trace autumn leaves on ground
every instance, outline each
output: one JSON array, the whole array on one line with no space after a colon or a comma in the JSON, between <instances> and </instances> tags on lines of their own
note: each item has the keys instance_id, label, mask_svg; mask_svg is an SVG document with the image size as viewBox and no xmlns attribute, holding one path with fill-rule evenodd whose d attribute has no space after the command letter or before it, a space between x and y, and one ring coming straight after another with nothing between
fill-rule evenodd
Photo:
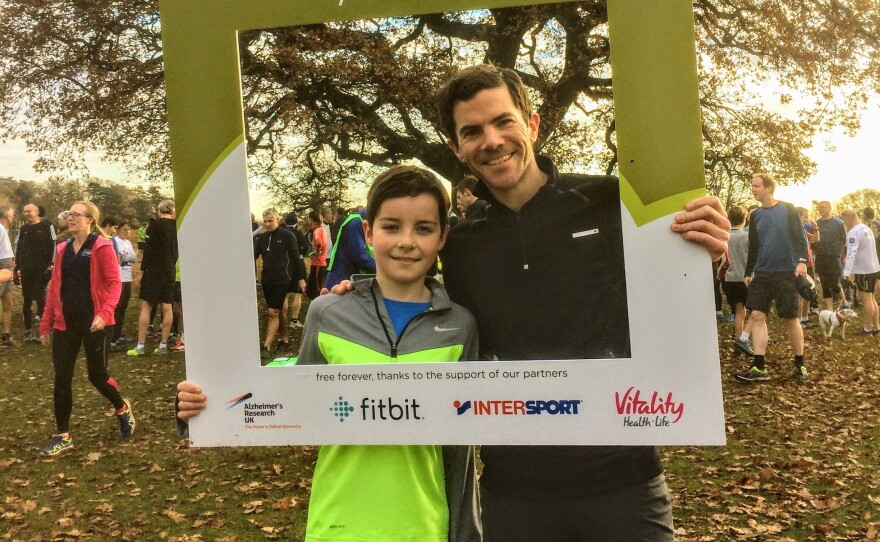
<instances>
[{"instance_id":1,"label":"autumn leaves on ground","mask_svg":"<svg viewBox=\"0 0 880 542\"><path fill-rule=\"evenodd\" d=\"M75 401L71 431L77 448L57 458L43 458L37 453L53 433L51 360L48 350L32 345L0 351L0 407L3 423L0 433L0 474L4 484L0 515L0 539L9 540L301 540L303 536L315 447L191 449L175 435L172 409L175 383L184 377L182 354L129 359L114 353L109 367L135 405L137 429L130 441L122 442L109 406L88 383L82 361L74 383ZM738 384L729 375L746 367L745 358L733 356L729 343L730 325L719 326L728 443L726 447L664 448L667 476L673 494L677 541L774 540L783 541L880 540L880 337L862 337L853 326L847 339L824 339L818 329L806 331L811 381L801 384L790 381L791 355L774 320L768 363L772 381L755 385Z\"/></svg>"}]
</instances>

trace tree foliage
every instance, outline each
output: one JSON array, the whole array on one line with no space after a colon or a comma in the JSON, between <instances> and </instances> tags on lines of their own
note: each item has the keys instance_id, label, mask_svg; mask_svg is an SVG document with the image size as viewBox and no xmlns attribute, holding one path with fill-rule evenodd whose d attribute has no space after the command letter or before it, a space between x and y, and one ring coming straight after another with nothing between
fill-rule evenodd
<instances>
[{"instance_id":1,"label":"tree foliage","mask_svg":"<svg viewBox=\"0 0 880 542\"><path fill-rule=\"evenodd\" d=\"M872 189L861 189L845 195L835 202L838 212L848 208L854 210L859 213L866 208L870 208L874 210L876 215L880 217L880 190Z\"/></svg>"},{"instance_id":2,"label":"tree foliage","mask_svg":"<svg viewBox=\"0 0 880 542\"><path fill-rule=\"evenodd\" d=\"M569 170L614 171L616 162L605 0L582 2L240 32L242 87L250 171L287 204L314 206L314 200L333 203L350 180L371 176L372 171L403 160L417 160L453 181L465 173L437 129L431 96L442 80L462 66L487 61L517 69L529 87L542 120L538 148ZM770 171L785 183L806 181L816 167L803 153L817 133L839 124L854 132L868 95L880 91L879 4L873 0L816 0L801 3L764 0L694 0L707 187L727 204L746 200L748 181L754 171ZM0 7L4 60L0 65L0 136L23 138L40 156L37 166L46 171L76 165L84 151L94 149L155 179L166 178L169 165L157 0L118 0L113 2L6 0Z\"/></svg>"},{"instance_id":3,"label":"tree foliage","mask_svg":"<svg viewBox=\"0 0 880 542\"><path fill-rule=\"evenodd\" d=\"M113 216L142 222L155 215L155 210L159 202L168 197L156 186L134 188L102 179L92 178L81 181L55 176L41 182L14 179L10 177L0 178L0 201L10 203L15 206L17 220L24 205L31 203L45 207L46 217L54 222L60 212L69 209L73 201L88 200L96 204L103 216Z\"/></svg>"}]
</instances>

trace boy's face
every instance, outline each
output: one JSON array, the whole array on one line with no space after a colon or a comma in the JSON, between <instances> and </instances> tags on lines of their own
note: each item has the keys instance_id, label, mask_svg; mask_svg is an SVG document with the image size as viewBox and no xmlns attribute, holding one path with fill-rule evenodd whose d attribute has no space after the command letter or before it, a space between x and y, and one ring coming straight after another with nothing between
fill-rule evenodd
<instances>
[{"instance_id":1,"label":"boy's face","mask_svg":"<svg viewBox=\"0 0 880 542\"><path fill-rule=\"evenodd\" d=\"M421 194L415 197L402 197L386 200L380 206L376 217L370 222L364 222L364 231L367 242L373 247L378 278L387 280L400 286L404 286L422 282L427 272L435 262L438 253L445 243L448 227L441 227L437 200L429 194Z\"/></svg>"}]
</instances>

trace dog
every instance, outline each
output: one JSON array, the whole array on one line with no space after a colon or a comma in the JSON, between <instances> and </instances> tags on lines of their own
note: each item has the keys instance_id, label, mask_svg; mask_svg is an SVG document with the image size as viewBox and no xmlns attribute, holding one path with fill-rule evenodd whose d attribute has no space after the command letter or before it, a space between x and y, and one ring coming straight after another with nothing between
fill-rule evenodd
<instances>
[{"instance_id":1,"label":"dog","mask_svg":"<svg viewBox=\"0 0 880 542\"><path fill-rule=\"evenodd\" d=\"M850 309L843 309L837 312L830 310L824 310L820 312L818 318L823 334L827 337L831 337L835 328L840 326L841 332L841 337L845 339L845 332L847 320L857 316L856 312Z\"/></svg>"}]
</instances>

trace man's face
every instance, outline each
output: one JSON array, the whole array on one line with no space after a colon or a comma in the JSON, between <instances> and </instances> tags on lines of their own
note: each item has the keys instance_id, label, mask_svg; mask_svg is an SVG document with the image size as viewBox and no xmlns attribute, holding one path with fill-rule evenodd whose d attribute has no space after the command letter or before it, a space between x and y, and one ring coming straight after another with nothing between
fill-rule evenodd
<instances>
[{"instance_id":1,"label":"man's face","mask_svg":"<svg viewBox=\"0 0 880 542\"><path fill-rule=\"evenodd\" d=\"M130 225L126 224L121 227L117 229L117 236L123 240L127 240L131 231Z\"/></svg>"},{"instance_id":2,"label":"man's face","mask_svg":"<svg viewBox=\"0 0 880 542\"><path fill-rule=\"evenodd\" d=\"M772 200L772 194L769 189L764 187L764 180L760 177L752 177L751 184L751 191L755 199L763 204Z\"/></svg>"},{"instance_id":3,"label":"man's face","mask_svg":"<svg viewBox=\"0 0 880 542\"><path fill-rule=\"evenodd\" d=\"M37 206L32 204L27 204L23 209L23 215L28 223L32 224L36 224L40 221L39 210Z\"/></svg>"},{"instance_id":4,"label":"man's face","mask_svg":"<svg viewBox=\"0 0 880 542\"><path fill-rule=\"evenodd\" d=\"M453 107L457 142L450 140L449 144L458 157L480 178L484 181L495 196L514 190L531 174L540 175L535 163L533 145L538 136L539 116L533 113L529 119L525 119L522 112L516 107L506 86L481 90L469 100L456 102Z\"/></svg>"},{"instance_id":5,"label":"man's face","mask_svg":"<svg viewBox=\"0 0 880 542\"><path fill-rule=\"evenodd\" d=\"M14 209L10 209L6 214L5 216L1 217L0 218L6 225L7 227L11 225L14 218Z\"/></svg>"},{"instance_id":6,"label":"man's face","mask_svg":"<svg viewBox=\"0 0 880 542\"><path fill-rule=\"evenodd\" d=\"M460 212L464 213L468 209L466 208L478 199L467 189L466 189L456 191L456 205Z\"/></svg>"},{"instance_id":7,"label":"man's face","mask_svg":"<svg viewBox=\"0 0 880 542\"><path fill-rule=\"evenodd\" d=\"M264 215L263 219L264 227L265 231L269 231L269 232L273 231L278 228L279 224L278 218L273 215Z\"/></svg>"},{"instance_id":8,"label":"man's face","mask_svg":"<svg viewBox=\"0 0 880 542\"><path fill-rule=\"evenodd\" d=\"M830 216L831 211L831 207L829 203L823 203L818 203L818 211L822 218L827 220Z\"/></svg>"}]
</instances>

